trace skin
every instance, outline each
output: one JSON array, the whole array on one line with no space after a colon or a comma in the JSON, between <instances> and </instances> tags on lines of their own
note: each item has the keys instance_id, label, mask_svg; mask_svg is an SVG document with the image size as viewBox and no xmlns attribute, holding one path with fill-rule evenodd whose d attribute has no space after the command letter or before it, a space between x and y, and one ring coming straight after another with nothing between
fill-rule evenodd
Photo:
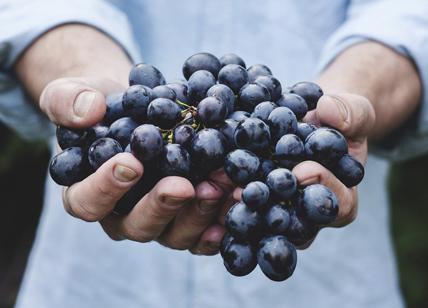
<instances>
[{"instance_id":1,"label":"skin","mask_svg":"<svg viewBox=\"0 0 428 308\"><path fill-rule=\"evenodd\" d=\"M209 180L194 187L185 178L173 177L164 178L144 197L140 200L130 214L122 217L110 214L116 203L138 180L144 172L144 166L129 153L121 153L112 158L86 179L63 190L64 208L72 215L86 221L98 221L109 236L115 240L129 239L140 242L156 241L173 249L187 249L196 254L210 255L217 253L224 231L224 214L240 197L241 189L234 187L222 170L213 172ZM84 25L65 25L50 31L37 40L23 55L15 66L16 72L29 94L53 123L71 127L89 127L102 119L105 112L105 98L109 93L125 89L131 64L125 52L113 41L101 32ZM381 137L405 121L416 108L421 97L421 85L416 69L408 59L377 43L368 42L353 46L337 57L321 75L318 81L326 94L320 100L317 109L306 116L305 121L336 127L349 139L349 152L364 164L367 158L367 139ZM348 224L355 219L357 212L357 189L346 187L325 168L313 161L305 161L292 170L301 185L320 183L329 187L338 197L340 208L339 216L331 226L340 227Z\"/></svg>"}]
</instances>

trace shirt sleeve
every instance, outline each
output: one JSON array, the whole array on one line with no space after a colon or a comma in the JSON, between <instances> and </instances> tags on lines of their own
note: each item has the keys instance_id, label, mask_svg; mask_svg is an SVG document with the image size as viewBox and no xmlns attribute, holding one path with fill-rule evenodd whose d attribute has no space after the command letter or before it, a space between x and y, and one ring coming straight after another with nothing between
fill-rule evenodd
<instances>
[{"instance_id":1,"label":"shirt sleeve","mask_svg":"<svg viewBox=\"0 0 428 308\"><path fill-rule=\"evenodd\" d=\"M394 160L405 160L428 152L428 96L426 92L428 88L428 2L424 0L413 0L409 1L395 0L351 0L345 22L335 31L328 41L323 51L319 65L319 71L323 70L331 61L343 51L353 45L364 41L371 40L379 42L410 58L415 64L419 72L423 87L423 98L419 109L407 123L379 142L371 144L370 151L381 156Z\"/></svg>"},{"instance_id":2,"label":"shirt sleeve","mask_svg":"<svg viewBox=\"0 0 428 308\"><path fill-rule=\"evenodd\" d=\"M1 0L0 4L0 51L0 120L13 129L26 139L48 138L53 132L53 127L46 118L29 100L24 90L12 72L12 67L22 53L39 37L51 29L67 23L79 23L88 25L97 29L106 34L119 44L133 61L139 60L140 56L138 48L133 38L131 29L126 15L107 1L97 0Z\"/></svg>"}]
</instances>

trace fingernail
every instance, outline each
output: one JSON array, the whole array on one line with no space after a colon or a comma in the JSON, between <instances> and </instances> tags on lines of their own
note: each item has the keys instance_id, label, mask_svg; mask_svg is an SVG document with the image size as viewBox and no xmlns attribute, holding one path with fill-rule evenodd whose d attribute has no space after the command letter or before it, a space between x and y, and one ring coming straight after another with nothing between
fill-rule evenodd
<instances>
[{"instance_id":1,"label":"fingernail","mask_svg":"<svg viewBox=\"0 0 428 308\"><path fill-rule=\"evenodd\" d=\"M79 117L85 117L88 112L90 109L95 99L96 93L92 91L84 91L78 95L74 103L74 113Z\"/></svg>"},{"instance_id":2,"label":"fingernail","mask_svg":"<svg viewBox=\"0 0 428 308\"><path fill-rule=\"evenodd\" d=\"M336 105L343 121L346 121L348 118L348 111L346 107L342 101L338 98L333 96L334 99L336 103Z\"/></svg>"},{"instance_id":3,"label":"fingernail","mask_svg":"<svg viewBox=\"0 0 428 308\"><path fill-rule=\"evenodd\" d=\"M164 202L169 205L175 206L182 205L186 200L182 198L179 198L166 196L165 198L164 196Z\"/></svg>"},{"instance_id":4,"label":"fingernail","mask_svg":"<svg viewBox=\"0 0 428 308\"><path fill-rule=\"evenodd\" d=\"M212 212L216 210L217 208L216 206L218 202L218 200L203 200L198 203L198 207L199 209L203 214Z\"/></svg>"},{"instance_id":5,"label":"fingernail","mask_svg":"<svg viewBox=\"0 0 428 308\"><path fill-rule=\"evenodd\" d=\"M116 179L121 182L130 182L134 180L138 175L135 171L127 167L120 165L116 165L114 169L113 174Z\"/></svg>"},{"instance_id":6,"label":"fingernail","mask_svg":"<svg viewBox=\"0 0 428 308\"><path fill-rule=\"evenodd\" d=\"M220 247L220 243L218 242L208 242L207 244L208 248L212 251L218 250Z\"/></svg>"}]
</instances>

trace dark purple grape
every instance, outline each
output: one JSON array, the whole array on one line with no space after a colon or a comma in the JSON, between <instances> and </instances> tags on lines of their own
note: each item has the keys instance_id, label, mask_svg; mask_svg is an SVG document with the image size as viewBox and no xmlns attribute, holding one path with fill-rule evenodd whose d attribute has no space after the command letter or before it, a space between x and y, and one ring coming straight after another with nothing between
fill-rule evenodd
<instances>
[{"instance_id":1,"label":"dark purple grape","mask_svg":"<svg viewBox=\"0 0 428 308\"><path fill-rule=\"evenodd\" d=\"M251 82L255 82L256 79L260 76L268 76L272 75L272 73L270 69L266 66L261 64L256 64L251 66L247 69L248 75L248 81Z\"/></svg>"},{"instance_id":2,"label":"dark purple grape","mask_svg":"<svg viewBox=\"0 0 428 308\"><path fill-rule=\"evenodd\" d=\"M297 181L295 177L288 169L283 168L279 168L270 172L267 177L266 182L270 190L270 192L275 199L281 201L290 199L295 193L297 189Z\"/></svg>"},{"instance_id":3,"label":"dark purple grape","mask_svg":"<svg viewBox=\"0 0 428 308\"><path fill-rule=\"evenodd\" d=\"M297 261L297 254L294 245L288 241L286 237L281 235L275 235L264 238L260 243L260 247L257 254L257 263L264 274L273 281L284 281L292 275L296 267Z\"/></svg>"},{"instance_id":4,"label":"dark purple grape","mask_svg":"<svg viewBox=\"0 0 428 308\"><path fill-rule=\"evenodd\" d=\"M193 73L190 77L188 81L188 98L190 103L195 106L203 99L206 97L207 92L210 88L216 84L216 80L212 73L206 70L200 70Z\"/></svg>"},{"instance_id":5,"label":"dark purple grape","mask_svg":"<svg viewBox=\"0 0 428 308\"><path fill-rule=\"evenodd\" d=\"M347 142L345 138L341 133L336 130L329 128L319 128L309 135L306 140L305 144L305 148L307 159L312 160L318 162L327 167L331 166L338 162L340 158L348 152L348 147Z\"/></svg>"},{"instance_id":6,"label":"dark purple grape","mask_svg":"<svg viewBox=\"0 0 428 308\"><path fill-rule=\"evenodd\" d=\"M60 147L60 148L64 150L64 149L72 147L81 147L86 145L85 142L87 133L86 130L80 129L73 129L67 128L63 126L57 126L56 133L57 140Z\"/></svg>"},{"instance_id":7,"label":"dark purple grape","mask_svg":"<svg viewBox=\"0 0 428 308\"><path fill-rule=\"evenodd\" d=\"M126 90L123 96L122 104L123 108L127 115L131 117L137 121L144 121L147 117L147 109L149 104L153 97L152 91L149 87L141 85L133 85Z\"/></svg>"},{"instance_id":8,"label":"dark purple grape","mask_svg":"<svg viewBox=\"0 0 428 308\"><path fill-rule=\"evenodd\" d=\"M160 165L161 173L165 176L175 176L188 177L190 173L191 167L191 160L189 154L185 148L178 144L167 144L164 149L161 155L160 161Z\"/></svg>"},{"instance_id":9,"label":"dark purple grape","mask_svg":"<svg viewBox=\"0 0 428 308\"><path fill-rule=\"evenodd\" d=\"M122 102L123 96L124 93L120 92L122 93L117 93L111 94L106 97L106 112L104 116L103 122L108 125L109 125L118 119L126 116L126 112L124 111Z\"/></svg>"},{"instance_id":10,"label":"dark purple grape","mask_svg":"<svg viewBox=\"0 0 428 308\"><path fill-rule=\"evenodd\" d=\"M258 84L252 83L244 85L241 89L239 93L238 102L240 109L245 111L252 112L257 105L262 102L271 100L270 94L268 90L265 86Z\"/></svg>"},{"instance_id":11,"label":"dark purple grape","mask_svg":"<svg viewBox=\"0 0 428 308\"><path fill-rule=\"evenodd\" d=\"M305 100L300 96L296 94L291 93L289 94L284 93L278 100L276 103L279 106L286 107L290 109L295 115L298 120L302 119L306 114L308 110L308 106Z\"/></svg>"},{"instance_id":12,"label":"dark purple grape","mask_svg":"<svg viewBox=\"0 0 428 308\"><path fill-rule=\"evenodd\" d=\"M96 125L91 127L87 129L86 142L89 145L93 143L94 141L102 138L107 137L108 133L109 127L102 125L98 124Z\"/></svg>"},{"instance_id":13,"label":"dark purple grape","mask_svg":"<svg viewBox=\"0 0 428 308\"><path fill-rule=\"evenodd\" d=\"M227 111L227 107L225 103L221 100L215 97L210 96L205 98L198 104L197 109L197 115L198 117L205 127L217 127L223 123L226 117Z\"/></svg>"},{"instance_id":14,"label":"dark purple grape","mask_svg":"<svg viewBox=\"0 0 428 308\"><path fill-rule=\"evenodd\" d=\"M191 142L195 134L195 131L193 127L189 125L179 125L174 129L173 134L173 142L182 145L184 148L189 149L191 144Z\"/></svg>"},{"instance_id":15,"label":"dark purple grape","mask_svg":"<svg viewBox=\"0 0 428 308\"><path fill-rule=\"evenodd\" d=\"M306 139L308 135L309 135L318 128L315 125L306 123L304 122L298 122L296 135L297 135L304 143Z\"/></svg>"},{"instance_id":16,"label":"dark purple grape","mask_svg":"<svg viewBox=\"0 0 428 308\"><path fill-rule=\"evenodd\" d=\"M213 86L208 90L206 95L215 97L221 100L226 104L227 108L227 114L229 114L233 112L234 111L236 98L233 92L230 88L225 85L221 84L217 84Z\"/></svg>"},{"instance_id":17,"label":"dark purple grape","mask_svg":"<svg viewBox=\"0 0 428 308\"><path fill-rule=\"evenodd\" d=\"M124 152L128 153L132 153L132 151L130 145L131 144L129 144L125 147Z\"/></svg>"},{"instance_id":18,"label":"dark purple grape","mask_svg":"<svg viewBox=\"0 0 428 308\"><path fill-rule=\"evenodd\" d=\"M52 158L50 162L49 169L50 175L55 182L59 185L66 186L70 186L85 179L90 173L89 165L87 160L87 156L81 148L77 147L72 147L66 149L62 152L56 155Z\"/></svg>"},{"instance_id":19,"label":"dark purple grape","mask_svg":"<svg viewBox=\"0 0 428 308\"><path fill-rule=\"evenodd\" d=\"M270 94L271 98L272 101L276 102L281 97L282 93L282 88L281 84L278 79L270 75L266 75L264 76L260 76L255 79L255 83L258 84L265 86L268 90Z\"/></svg>"},{"instance_id":20,"label":"dark purple grape","mask_svg":"<svg viewBox=\"0 0 428 308\"><path fill-rule=\"evenodd\" d=\"M275 103L268 101L264 102L262 102L257 105L254 109L253 114L252 112L251 117L260 119L261 120L267 123L268 118L270 114L274 109L278 107Z\"/></svg>"},{"instance_id":21,"label":"dark purple grape","mask_svg":"<svg viewBox=\"0 0 428 308\"><path fill-rule=\"evenodd\" d=\"M174 91L176 95L176 99L185 104L189 104L187 96L188 91L187 84L179 82L173 82L175 83L170 83L166 85L166 86L170 88Z\"/></svg>"},{"instance_id":22,"label":"dark purple grape","mask_svg":"<svg viewBox=\"0 0 428 308\"><path fill-rule=\"evenodd\" d=\"M204 52L202 53L198 53L191 56L184 62L182 70L183 71L183 75L188 81L192 74L193 74L197 71L204 70L209 71L216 79L217 77L221 66L219 60L213 55L209 53Z\"/></svg>"},{"instance_id":23,"label":"dark purple grape","mask_svg":"<svg viewBox=\"0 0 428 308\"><path fill-rule=\"evenodd\" d=\"M173 101L169 99L163 98L157 98L152 101L149 105L147 111L147 116L149 121L153 124L163 129L169 129L175 126L182 118L182 110L178 104Z\"/></svg>"},{"instance_id":24,"label":"dark purple grape","mask_svg":"<svg viewBox=\"0 0 428 308\"><path fill-rule=\"evenodd\" d=\"M217 169L222 166L226 152L227 146L225 138L222 133L214 129L208 128L209 129L204 129L198 132L192 140L190 154L191 154L192 162L200 169L208 171L212 171Z\"/></svg>"},{"instance_id":25,"label":"dark purple grape","mask_svg":"<svg viewBox=\"0 0 428 308\"><path fill-rule=\"evenodd\" d=\"M296 94L300 96L306 101L308 108L308 110L312 110L316 108L319 99L323 94L323 92L321 88L316 84L312 82L299 82L291 87L290 93L292 93Z\"/></svg>"},{"instance_id":26,"label":"dark purple grape","mask_svg":"<svg viewBox=\"0 0 428 308\"><path fill-rule=\"evenodd\" d=\"M229 53L224 55L219 59L221 66L222 67L223 67L230 64L236 64L241 66L246 69L246 65L243 59L235 54L233 53Z\"/></svg>"},{"instance_id":27,"label":"dark purple grape","mask_svg":"<svg viewBox=\"0 0 428 308\"><path fill-rule=\"evenodd\" d=\"M247 112L243 111L235 111L229 115L228 118L228 119L232 119L238 122L239 122L247 118L250 118L251 116L251 114Z\"/></svg>"},{"instance_id":28,"label":"dark purple grape","mask_svg":"<svg viewBox=\"0 0 428 308\"><path fill-rule=\"evenodd\" d=\"M272 160L263 158L260 158L260 164L259 175L259 179L265 181L265 180L270 172L277 168L277 166Z\"/></svg>"},{"instance_id":29,"label":"dark purple grape","mask_svg":"<svg viewBox=\"0 0 428 308\"><path fill-rule=\"evenodd\" d=\"M129 82L130 86L137 85L144 85L150 88L153 88L160 85L164 85L166 82L164 77L160 71L156 68L149 64L141 63L134 66L131 70L129 77Z\"/></svg>"},{"instance_id":30,"label":"dark purple grape","mask_svg":"<svg viewBox=\"0 0 428 308\"><path fill-rule=\"evenodd\" d=\"M238 127L238 122L232 119L226 119L223 123L218 129L225 137L227 143L227 147L230 151L231 150L235 148L234 135L237 125Z\"/></svg>"},{"instance_id":31,"label":"dark purple grape","mask_svg":"<svg viewBox=\"0 0 428 308\"><path fill-rule=\"evenodd\" d=\"M364 168L362 164L349 154L346 154L333 166L332 171L337 178L344 184L348 187L352 187L358 185L362 180L364 176Z\"/></svg>"},{"instance_id":32,"label":"dark purple grape","mask_svg":"<svg viewBox=\"0 0 428 308\"><path fill-rule=\"evenodd\" d=\"M130 142L131 135L133 131L138 125L134 120L129 117L125 117L117 120L110 125L109 130L107 136L116 140L120 143L122 147L126 147Z\"/></svg>"},{"instance_id":33,"label":"dark purple grape","mask_svg":"<svg viewBox=\"0 0 428 308\"><path fill-rule=\"evenodd\" d=\"M223 249L222 255L224 264L228 272L235 276L243 276L247 275L253 271L257 264L256 255L255 251L250 244L233 238L232 238Z\"/></svg>"},{"instance_id":34,"label":"dark purple grape","mask_svg":"<svg viewBox=\"0 0 428 308\"><path fill-rule=\"evenodd\" d=\"M103 164L108 160L117 154L123 152L121 145L115 140L111 138L101 138L93 142L89 148L88 153L88 159L89 163L93 170L97 170Z\"/></svg>"},{"instance_id":35,"label":"dark purple grape","mask_svg":"<svg viewBox=\"0 0 428 308\"><path fill-rule=\"evenodd\" d=\"M153 125L149 124L144 124L139 126L134 130L130 139L130 145L132 153L136 157L141 161L151 161L162 153L163 147L163 140L161 132L159 128Z\"/></svg>"},{"instance_id":36,"label":"dark purple grape","mask_svg":"<svg viewBox=\"0 0 428 308\"><path fill-rule=\"evenodd\" d=\"M227 230L230 234L236 238L244 240L253 240L259 236L261 229L261 223L262 223L260 214L256 211L251 210L244 202L239 202L232 206L226 215L225 220L225 225Z\"/></svg>"},{"instance_id":37,"label":"dark purple grape","mask_svg":"<svg viewBox=\"0 0 428 308\"><path fill-rule=\"evenodd\" d=\"M225 232L222 240L220 244L219 252L222 257L224 256L223 254L228 245L234 240L234 238L230 233L226 232Z\"/></svg>"},{"instance_id":38,"label":"dark purple grape","mask_svg":"<svg viewBox=\"0 0 428 308\"><path fill-rule=\"evenodd\" d=\"M328 224L332 222L336 219L339 209L338 201L334 193L329 189L325 186L320 184L314 184L306 187L303 191L301 201L301 208L305 218L310 222L319 225L323 225Z\"/></svg>"},{"instance_id":39,"label":"dark purple grape","mask_svg":"<svg viewBox=\"0 0 428 308\"><path fill-rule=\"evenodd\" d=\"M153 99L156 98L165 98L175 101L177 97L175 91L172 89L167 85L162 85L155 87L152 91Z\"/></svg>"},{"instance_id":40,"label":"dark purple grape","mask_svg":"<svg viewBox=\"0 0 428 308\"><path fill-rule=\"evenodd\" d=\"M278 107L273 110L270 114L268 118L268 124L270 128L271 135L272 141L277 142L284 134L295 134L297 130L297 120L293 112L289 108L285 107Z\"/></svg>"},{"instance_id":41,"label":"dark purple grape","mask_svg":"<svg viewBox=\"0 0 428 308\"><path fill-rule=\"evenodd\" d=\"M269 126L259 119L255 118L247 118L239 123L235 130L234 136L234 140L236 147L246 149L251 151L255 153L262 153L269 149L270 141L270 135Z\"/></svg>"},{"instance_id":42,"label":"dark purple grape","mask_svg":"<svg viewBox=\"0 0 428 308\"><path fill-rule=\"evenodd\" d=\"M242 200L250 209L255 210L261 210L267 205L269 198L269 189L267 185L262 182L258 181L254 181L249 183L242 191Z\"/></svg>"},{"instance_id":43,"label":"dark purple grape","mask_svg":"<svg viewBox=\"0 0 428 308\"><path fill-rule=\"evenodd\" d=\"M290 211L290 223L287 232L286 236L290 242L297 246L301 246L307 243L313 239L316 235L319 229L314 225L299 217L295 211Z\"/></svg>"},{"instance_id":44,"label":"dark purple grape","mask_svg":"<svg viewBox=\"0 0 428 308\"><path fill-rule=\"evenodd\" d=\"M264 216L264 225L266 230L268 234L277 235L285 235L290 223L290 216L289 212L283 205L279 204L274 204L267 210Z\"/></svg>"},{"instance_id":45,"label":"dark purple grape","mask_svg":"<svg viewBox=\"0 0 428 308\"><path fill-rule=\"evenodd\" d=\"M276 145L275 150L275 155L274 153L275 158L280 166L290 169L297 165L299 163L305 160L305 148L303 143L297 135L291 134L286 134L280 138Z\"/></svg>"},{"instance_id":46,"label":"dark purple grape","mask_svg":"<svg viewBox=\"0 0 428 308\"><path fill-rule=\"evenodd\" d=\"M247 184L252 181L256 180L259 174L260 161L258 157L253 153L247 150L237 149L227 154L224 165L225 172L229 177L235 184L243 186Z\"/></svg>"},{"instance_id":47,"label":"dark purple grape","mask_svg":"<svg viewBox=\"0 0 428 308\"><path fill-rule=\"evenodd\" d=\"M248 81L248 74L244 67L236 64L229 64L221 68L218 76L218 80L220 84L224 84L230 88L236 94L238 94L240 90Z\"/></svg>"}]
</instances>

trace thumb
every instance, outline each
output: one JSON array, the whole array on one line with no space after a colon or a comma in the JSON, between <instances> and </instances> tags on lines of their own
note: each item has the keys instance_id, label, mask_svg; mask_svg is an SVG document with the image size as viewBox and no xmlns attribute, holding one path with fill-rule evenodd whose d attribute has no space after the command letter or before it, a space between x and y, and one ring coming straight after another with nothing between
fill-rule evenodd
<instances>
[{"instance_id":1,"label":"thumb","mask_svg":"<svg viewBox=\"0 0 428 308\"><path fill-rule=\"evenodd\" d=\"M49 118L54 123L68 127L79 128L87 127L95 124L101 121L105 113L106 109L105 97L112 91L118 91L124 89L121 85L111 80L91 77L92 78L64 78L58 79L48 84L43 91L40 98L40 108Z\"/></svg>"},{"instance_id":2,"label":"thumb","mask_svg":"<svg viewBox=\"0 0 428 308\"><path fill-rule=\"evenodd\" d=\"M373 127L375 122L375 112L373 107L369 100L359 95L345 93L343 94L328 94L321 97L318 103L316 111L316 119L323 125L330 126L339 130L347 137L353 139L366 138L369 134Z\"/></svg>"}]
</instances>

